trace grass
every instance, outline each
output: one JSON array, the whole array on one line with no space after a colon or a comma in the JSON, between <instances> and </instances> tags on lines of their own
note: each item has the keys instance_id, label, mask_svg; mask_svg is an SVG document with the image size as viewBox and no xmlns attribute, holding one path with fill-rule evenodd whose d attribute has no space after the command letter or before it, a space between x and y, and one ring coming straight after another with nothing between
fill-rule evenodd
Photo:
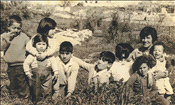
<instances>
[{"instance_id":1,"label":"grass","mask_svg":"<svg viewBox=\"0 0 175 105\"><path fill-rule=\"evenodd\" d=\"M98 104L102 105L115 104L119 105L121 99L120 97L122 93L122 82L116 83L111 83L108 86L104 84L103 87L101 87L96 91L93 90L93 88L88 86L87 82L88 76L88 72L81 68L80 68L77 79L77 82L75 90L73 94L69 99L65 99L59 98L57 104L59 105L63 105L67 104L70 105L81 105ZM132 24L131 27L132 31L124 33L118 32L119 33L115 40L110 42L111 43L105 43L107 42L106 37L108 33L103 32L103 36L99 37L92 37L81 43L83 44L81 45L74 46L74 56L76 56L82 59L86 59L90 57L88 56L94 54L96 56L96 53L98 53L102 51L107 50L114 52L114 49L117 44L124 41L124 40L129 41L129 43L135 48L137 48L141 45L136 42L137 40L138 42L138 36L141 29L142 28L140 28L136 26L140 26L144 27L144 25ZM42 14L35 12L27 11L24 13L30 13L26 16L30 16L27 18L23 18L23 26L22 30L30 36L36 35L36 31L39 21L43 18L49 15L52 18L59 24L56 26L63 29L70 28L70 23L75 21L73 20L60 18L55 16L51 14ZM10 96L6 87L5 86L6 82L8 79L6 72L7 68L7 64L1 59L1 96L0 100L2 105L32 105L32 102L30 100L26 100L18 98L14 96ZM172 38L161 36L163 37L159 37L159 40L163 40L169 48L167 49L168 53L173 54L175 53L173 49L175 46L174 40ZM145 104L147 101L141 96L136 96L132 98L132 103L134 103L137 105L142 104L140 103ZM175 93L175 67L173 67L173 72L169 75L171 85L172 85L174 91ZM55 104L51 99L47 98L46 100L43 100L38 103L40 105L51 105ZM13 13L12 12L16 9L12 8L13 10L3 11L4 15L0 18L4 18ZM103 7L99 8L94 8L94 10L103 11L103 10L108 9L112 9L110 8ZM109 27L110 23L108 22L103 26L107 28L98 27L100 28L104 30L105 30ZM175 105L175 94L173 94L171 100L172 101L171 105ZM157 28L158 34L160 35L164 30L163 28ZM70 10L75 11L83 8L85 7L74 7ZM97 60L97 57L92 57L90 58L92 58L91 63L92 63ZM90 6L85 9L88 9L93 10ZM22 17L23 15L20 11L16 11L19 12ZM134 40L129 40L128 36L129 37ZM137 28L137 30L134 30L133 27ZM172 30L171 34L175 32ZM39 8L43 8L42 6ZM128 35L130 34L131 36ZM92 35L95 36L97 35ZM122 36L127 36L125 37Z\"/></svg>"}]
</instances>

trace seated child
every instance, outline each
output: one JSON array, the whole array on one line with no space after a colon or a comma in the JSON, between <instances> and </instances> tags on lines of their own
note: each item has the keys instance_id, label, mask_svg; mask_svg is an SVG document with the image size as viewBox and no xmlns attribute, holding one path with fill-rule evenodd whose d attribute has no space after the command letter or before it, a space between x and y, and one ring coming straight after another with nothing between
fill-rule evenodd
<instances>
[{"instance_id":1,"label":"seated child","mask_svg":"<svg viewBox=\"0 0 175 105\"><path fill-rule=\"evenodd\" d=\"M110 75L109 70L115 60L115 57L113 53L109 51L104 51L100 53L100 57L98 61L93 64L86 63L82 61L80 63L80 59L74 58L72 59L75 59L79 66L80 66L85 69L89 71L88 84L90 85L95 84L95 85L99 83L99 84L103 84L104 83L109 84L109 79Z\"/></svg>"},{"instance_id":2,"label":"seated child","mask_svg":"<svg viewBox=\"0 0 175 105\"><path fill-rule=\"evenodd\" d=\"M154 44L153 48L154 48L152 52L151 52L156 60L156 66L153 67L149 72L156 75L156 74L158 71L165 72L166 75L168 76L168 71L171 71L171 61L167 58L163 55L165 55L164 52L164 44L160 42L158 42ZM160 95L161 95L169 100L171 95L173 94L173 90L171 86L169 81L169 77L165 77L163 78L156 78L156 86L158 87L158 91Z\"/></svg>"},{"instance_id":3,"label":"seated child","mask_svg":"<svg viewBox=\"0 0 175 105\"><path fill-rule=\"evenodd\" d=\"M31 55L28 55L24 62L23 67L24 67L24 71L28 78L29 78L29 82L31 89L32 98L32 102L35 104L37 103L41 95L44 97L50 93L51 93L52 89L52 75L51 73L53 69L54 77L56 80L58 77L58 69L55 57L48 57L42 60L38 60L37 57L34 56L30 54ZM48 41L47 36L39 34L37 34L33 39L33 47L35 47L38 53L43 53L48 47ZM37 67L35 68L31 68L32 63L37 63ZM54 89L58 91L59 91L59 86L54 85Z\"/></svg>"},{"instance_id":4,"label":"seated child","mask_svg":"<svg viewBox=\"0 0 175 105\"><path fill-rule=\"evenodd\" d=\"M132 60L127 60L127 59L129 55L133 50L133 49L129 44L125 43L121 43L117 45L115 49L115 55L117 58L115 62L113 64L109 71L110 71L114 80L114 81L118 81L122 79L123 79L123 82L126 82L128 79L133 73L132 72L132 68L131 70L133 62Z\"/></svg>"},{"instance_id":5,"label":"seated child","mask_svg":"<svg viewBox=\"0 0 175 105\"><path fill-rule=\"evenodd\" d=\"M70 42L66 41L62 42L60 46L59 55L56 59L57 61L58 66L59 64L59 82L55 84L60 84L60 95L63 95L67 97L71 96L71 95L73 92L75 88L77 75L78 74L79 66L72 58L73 54L73 46ZM56 96L55 94L55 98L59 95L58 93Z\"/></svg>"},{"instance_id":6,"label":"seated child","mask_svg":"<svg viewBox=\"0 0 175 105\"><path fill-rule=\"evenodd\" d=\"M4 32L6 33L1 34L1 51L4 51L4 55L5 54L3 58L8 65L8 67L7 71L8 77L10 81L10 87L9 85L10 94L13 95L17 94L20 96L28 98L27 97L29 92L27 82L27 78L25 75L23 68L23 63L26 57L26 49L25 47L27 43L29 40L29 38L25 33L21 32L22 22L21 18L20 17L16 15L13 15L9 17L9 23L8 28L9 32Z\"/></svg>"},{"instance_id":7,"label":"seated child","mask_svg":"<svg viewBox=\"0 0 175 105\"><path fill-rule=\"evenodd\" d=\"M139 57L138 57L134 63L133 65L133 69L136 69L136 71L128 80L125 85L127 90L128 90L130 94L127 96L132 97L137 94L144 95L142 96L147 97L151 99L153 97L157 94L157 88L154 81L151 86L148 86L148 78L151 78L149 77L148 77L147 73L154 65L155 67L155 62L154 58L150 55L144 55ZM163 104L163 105L167 105L167 101L162 98L162 96L159 97ZM128 102L131 99L127 99ZM140 84L136 86L135 85L135 84Z\"/></svg>"}]
</instances>

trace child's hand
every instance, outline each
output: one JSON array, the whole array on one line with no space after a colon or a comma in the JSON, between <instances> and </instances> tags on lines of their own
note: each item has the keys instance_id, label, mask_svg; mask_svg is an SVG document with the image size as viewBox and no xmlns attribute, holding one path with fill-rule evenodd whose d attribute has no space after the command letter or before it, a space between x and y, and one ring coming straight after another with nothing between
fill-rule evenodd
<instances>
[{"instance_id":1,"label":"child's hand","mask_svg":"<svg viewBox=\"0 0 175 105\"><path fill-rule=\"evenodd\" d=\"M165 78L166 74L165 73L160 71L156 71L156 73L154 73L154 76L156 80L160 79L161 78Z\"/></svg>"},{"instance_id":2,"label":"child's hand","mask_svg":"<svg viewBox=\"0 0 175 105\"><path fill-rule=\"evenodd\" d=\"M66 96L66 98L69 98L71 95L70 91Z\"/></svg>"},{"instance_id":3,"label":"child's hand","mask_svg":"<svg viewBox=\"0 0 175 105\"><path fill-rule=\"evenodd\" d=\"M33 73L32 75L31 73L26 76L30 79L32 79Z\"/></svg>"},{"instance_id":4,"label":"child's hand","mask_svg":"<svg viewBox=\"0 0 175 105\"><path fill-rule=\"evenodd\" d=\"M142 56L144 54L142 52L138 50L136 53L136 58Z\"/></svg>"},{"instance_id":5,"label":"child's hand","mask_svg":"<svg viewBox=\"0 0 175 105\"><path fill-rule=\"evenodd\" d=\"M38 53L37 55L36 53L37 60L42 60L46 58L47 54L45 53Z\"/></svg>"}]
</instances>

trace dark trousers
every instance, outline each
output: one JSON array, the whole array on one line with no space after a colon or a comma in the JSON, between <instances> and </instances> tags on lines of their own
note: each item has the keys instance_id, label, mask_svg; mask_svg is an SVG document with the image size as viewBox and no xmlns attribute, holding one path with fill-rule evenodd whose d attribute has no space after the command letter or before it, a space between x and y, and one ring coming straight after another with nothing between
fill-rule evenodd
<instances>
[{"instance_id":1,"label":"dark trousers","mask_svg":"<svg viewBox=\"0 0 175 105\"><path fill-rule=\"evenodd\" d=\"M51 97L52 91L51 93L52 89L52 76L50 72L45 70L46 71L40 72L40 70L36 68L36 70L35 68L32 72L33 75L32 80L29 80L30 88L30 90L32 98L32 102L35 104L41 99L39 98L43 96L44 99L47 95L50 95Z\"/></svg>"},{"instance_id":2,"label":"dark trousers","mask_svg":"<svg viewBox=\"0 0 175 105\"><path fill-rule=\"evenodd\" d=\"M16 66L8 66L7 72L9 80L10 80L10 88L9 86L10 90L10 94L14 95L15 94L17 93L19 96L24 97L29 93L29 88L27 80L27 78L24 72L23 67L22 65L18 65Z\"/></svg>"}]
</instances>

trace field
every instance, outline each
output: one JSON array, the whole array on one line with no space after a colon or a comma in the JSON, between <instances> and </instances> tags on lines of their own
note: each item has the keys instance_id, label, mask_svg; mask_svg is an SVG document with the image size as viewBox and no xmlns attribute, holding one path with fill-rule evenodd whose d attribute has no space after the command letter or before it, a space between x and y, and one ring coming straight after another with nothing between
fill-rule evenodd
<instances>
[{"instance_id":1,"label":"field","mask_svg":"<svg viewBox=\"0 0 175 105\"><path fill-rule=\"evenodd\" d=\"M138 48L140 46L139 41L139 31L146 25L138 24L129 24L129 25L122 23L118 23L118 26L111 25L111 21L107 22L102 22L100 26L96 30L92 24L90 29L94 30L93 36L85 41L80 45L74 46L74 56L78 57L84 60L90 59L90 63L94 63L97 58L96 54L102 51L107 50L114 52L115 45L121 42L126 42L131 44L134 48ZM62 98L58 98L57 103L49 98L45 100L38 102L38 105L52 105L56 104L59 105L63 104L70 105L113 105L113 104L120 105L123 88L122 89L123 84L122 81L116 83L112 82L108 86L104 84L104 86L99 88L98 90L94 92L93 88L88 86L87 82L88 72L80 67L77 79L76 88L73 94L70 98L66 99ZM93 17L88 20L81 20L65 19L51 14L51 9L50 12L41 13L37 11L31 11L26 8L22 9L23 6L14 6L12 5L10 9L6 9L2 10L1 22L4 22L5 18L15 12L21 16L23 17L23 31L30 36L36 35L36 30L39 22L42 18L46 17L50 17L54 19L58 23L57 27L62 29L73 28L76 26L72 23L78 22L78 28L90 28L83 21L91 23L95 17L95 19L99 18L98 14L90 16ZM7 65L1 57L1 96L0 100L2 105L32 105L32 102L30 100L18 98L14 96L9 95L8 90L5 85L9 82L7 82L8 79L6 71ZM159 40L163 41L167 45L166 53L168 53L172 59L175 59L175 42L174 31L175 30L171 29L172 32L168 32L164 35L160 35L164 30L168 30L169 27L160 27L155 25L154 27L156 28L158 32ZM145 97L141 96L134 96L131 101L132 105L145 105L150 103L150 99L146 99ZM175 65L172 71L169 76L171 84L175 93ZM105 7L97 8L84 7L84 9L97 10L99 13L105 9ZM171 105L175 105L175 94L173 94L171 100ZM83 7L73 7L71 11L75 11ZM118 34L112 34L107 31L111 27L113 32ZM1 31L5 31L5 25L1 24ZM103 30L99 38L99 34L97 30ZM14 11L20 7L22 11ZM157 102L156 105L161 105L161 103ZM40 4L40 8L44 8ZM80 23L84 25L80 27ZM112 20L117 22L119 20ZM93 12L88 14L94 14ZM115 15L113 19L116 19ZM138 27L136 28L130 26L132 26ZM118 28L118 30L114 29Z\"/></svg>"}]
</instances>

